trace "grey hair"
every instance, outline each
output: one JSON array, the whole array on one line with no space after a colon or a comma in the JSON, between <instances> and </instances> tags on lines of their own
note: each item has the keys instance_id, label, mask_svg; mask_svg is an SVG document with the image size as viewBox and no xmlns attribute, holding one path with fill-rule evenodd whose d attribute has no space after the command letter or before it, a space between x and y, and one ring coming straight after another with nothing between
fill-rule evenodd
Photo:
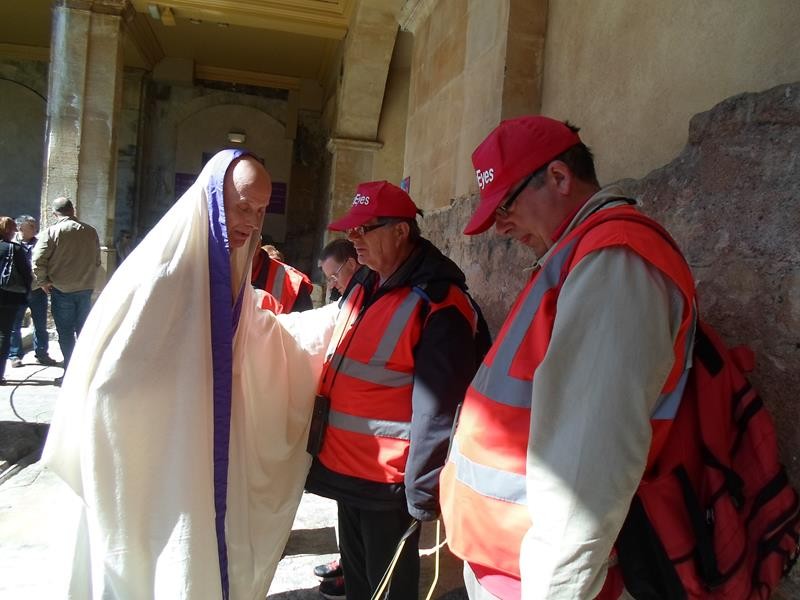
<instances>
[{"instance_id":1,"label":"grey hair","mask_svg":"<svg viewBox=\"0 0 800 600\"><path fill-rule=\"evenodd\" d=\"M15 221L18 228L22 226L23 224L27 223L32 224L35 228L38 224L37 220L31 215L24 214L16 217Z\"/></svg>"}]
</instances>

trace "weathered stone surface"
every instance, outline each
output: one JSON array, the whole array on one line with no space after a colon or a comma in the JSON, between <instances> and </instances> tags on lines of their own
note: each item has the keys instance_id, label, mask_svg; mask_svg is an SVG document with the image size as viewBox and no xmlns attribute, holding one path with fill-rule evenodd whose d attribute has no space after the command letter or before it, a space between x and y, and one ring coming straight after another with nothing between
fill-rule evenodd
<instances>
[{"instance_id":1,"label":"weathered stone surface","mask_svg":"<svg viewBox=\"0 0 800 600\"><path fill-rule=\"evenodd\" d=\"M480 305L493 333L497 332L505 317L512 302L527 280L531 271L525 269L533 264L535 257L531 251L495 234L493 229L483 234L467 237L462 232L477 203L477 196L453 202L449 208L426 212L425 217L420 220L423 235L435 243L443 252L457 263L465 273L472 294Z\"/></svg>"},{"instance_id":2,"label":"weathered stone surface","mask_svg":"<svg viewBox=\"0 0 800 600\"><path fill-rule=\"evenodd\" d=\"M719 330L729 344L747 344L755 350L757 362L752 378L775 419L783 459L795 484L800 484L800 404L796 402L800 379L800 149L800 83L778 86L762 93L737 95L692 118L687 146L674 161L637 182L626 181L626 189L642 200L644 210L666 226L683 249L697 281L700 314ZM800 573L784 584L785 597L800 598Z\"/></svg>"},{"instance_id":3,"label":"weathered stone surface","mask_svg":"<svg viewBox=\"0 0 800 600\"><path fill-rule=\"evenodd\" d=\"M774 417L784 460L794 483L800 485L800 405L796 400L800 382L800 178L800 84L786 84L758 94L743 94L729 99L692 119L687 146L675 160L638 181L623 181L628 192L641 199L644 210L666 226L683 249L697 280L701 316L718 329L729 344L747 344L756 351L757 365L752 378ZM423 219L423 233L463 268L473 293L483 309L494 333L527 278L522 269L533 261L531 253L490 232L469 239L460 234L477 200L474 196L457 201L449 208L433 212ZM796 572L781 588L785 598L800 598L800 573Z\"/></svg>"}]
</instances>

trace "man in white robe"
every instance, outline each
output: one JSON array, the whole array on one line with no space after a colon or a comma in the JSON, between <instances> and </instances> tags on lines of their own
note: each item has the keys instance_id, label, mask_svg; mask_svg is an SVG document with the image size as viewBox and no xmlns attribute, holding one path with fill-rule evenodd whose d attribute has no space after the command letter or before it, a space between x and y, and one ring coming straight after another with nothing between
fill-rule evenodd
<instances>
[{"instance_id":1,"label":"man in white robe","mask_svg":"<svg viewBox=\"0 0 800 600\"><path fill-rule=\"evenodd\" d=\"M264 599L288 536L310 462L305 446L316 384L335 315L329 307L288 316L282 323L271 313L259 309L261 292L251 289L248 278L272 184L259 162L240 150L226 150L212 158L197 180L118 269L96 303L82 331L63 384L44 454L45 463L70 486L81 500L68 597L84 599Z\"/></svg>"}]
</instances>

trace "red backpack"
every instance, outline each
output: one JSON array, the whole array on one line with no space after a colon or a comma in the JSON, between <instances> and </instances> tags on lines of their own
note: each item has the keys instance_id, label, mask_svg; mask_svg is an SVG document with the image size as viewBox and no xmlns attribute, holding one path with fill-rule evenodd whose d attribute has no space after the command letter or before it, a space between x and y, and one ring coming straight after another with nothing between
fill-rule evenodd
<instances>
[{"instance_id":1,"label":"red backpack","mask_svg":"<svg viewBox=\"0 0 800 600\"><path fill-rule=\"evenodd\" d=\"M691 372L665 447L638 487L616 545L626 589L637 600L698 598L735 600L767 599L783 575L787 574L800 555L800 500L780 462L774 425L763 403L744 375L753 369L753 352L743 347L728 349L713 328L698 320ZM646 217L631 219L656 229L678 249L664 229Z\"/></svg>"}]
</instances>

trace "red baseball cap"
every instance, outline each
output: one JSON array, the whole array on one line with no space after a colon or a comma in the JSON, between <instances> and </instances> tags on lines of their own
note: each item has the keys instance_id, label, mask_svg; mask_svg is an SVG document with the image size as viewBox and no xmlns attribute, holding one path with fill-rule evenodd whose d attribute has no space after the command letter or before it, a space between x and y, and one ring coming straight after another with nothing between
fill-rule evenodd
<instances>
[{"instance_id":1,"label":"red baseball cap","mask_svg":"<svg viewBox=\"0 0 800 600\"><path fill-rule=\"evenodd\" d=\"M502 121L473 152L472 159L480 191L480 202L464 231L467 236L485 232L494 223L495 211L514 185L522 179L550 162L557 156L573 146L581 143L580 137L561 121L537 115L521 117Z\"/></svg>"},{"instance_id":2,"label":"red baseball cap","mask_svg":"<svg viewBox=\"0 0 800 600\"><path fill-rule=\"evenodd\" d=\"M350 209L345 216L329 224L328 229L334 231L342 231L362 225L374 217L390 217L413 218L419 213L418 209L408 194L400 188L384 180L359 184Z\"/></svg>"}]
</instances>

